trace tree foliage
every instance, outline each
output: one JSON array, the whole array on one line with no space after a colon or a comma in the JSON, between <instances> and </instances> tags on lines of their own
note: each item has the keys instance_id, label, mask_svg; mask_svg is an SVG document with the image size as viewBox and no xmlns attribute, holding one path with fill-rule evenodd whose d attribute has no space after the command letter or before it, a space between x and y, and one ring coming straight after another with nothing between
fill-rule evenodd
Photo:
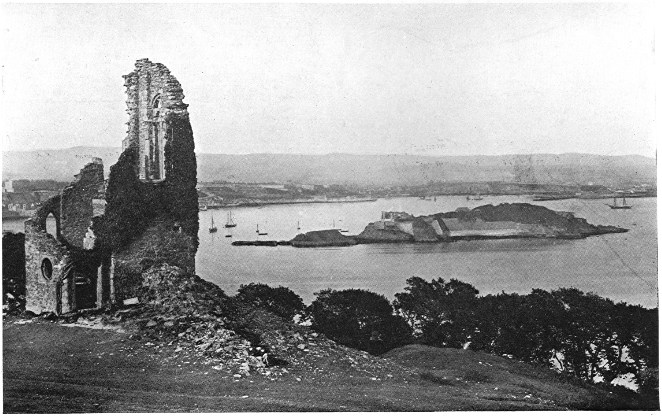
<instances>
[{"instance_id":1,"label":"tree foliage","mask_svg":"<svg viewBox=\"0 0 662 416\"><path fill-rule=\"evenodd\" d=\"M268 310L288 320L292 320L294 316L303 312L305 308L302 298L288 288L280 286L275 289L265 284L257 283L251 283L247 285L241 285L235 297L239 300Z\"/></svg>"},{"instance_id":2,"label":"tree foliage","mask_svg":"<svg viewBox=\"0 0 662 416\"><path fill-rule=\"evenodd\" d=\"M502 294L477 297L478 292L471 285L455 280L446 281L439 279L429 282L417 277L408 278L405 292L396 294L394 304L396 309L414 328L418 342L440 347L460 347L467 344L472 349L510 355L523 361L552 364L562 372L591 382L601 380L608 383L623 375L632 374L642 387L650 390L657 373L658 325L657 310L620 303L572 288L566 288L550 291L535 289L528 295Z\"/></svg>"},{"instance_id":3,"label":"tree foliage","mask_svg":"<svg viewBox=\"0 0 662 416\"><path fill-rule=\"evenodd\" d=\"M411 329L403 318L393 314L393 308L385 297L369 291L358 289L351 289L339 291L329 289L316 293L317 297L310 306L313 328L323 333L331 339L344 345L363 350L373 354L380 354L409 342L411 337Z\"/></svg>"},{"instance_id":4,"label":"tree foliage","mask_svg":"<svg viewBox=\"0 0 662 416\"><path fill-rule=\"evenodd\" d=\"M465 343L470 341L476 325L475 308L478 291L471 285L452 278L448 283L441 278L428 282L419 277L413 277L407 280L406 292L395 294L394 306L414 330L422 342L427 344L446 347L461 348Z\"/></svg>"}]
</instances>

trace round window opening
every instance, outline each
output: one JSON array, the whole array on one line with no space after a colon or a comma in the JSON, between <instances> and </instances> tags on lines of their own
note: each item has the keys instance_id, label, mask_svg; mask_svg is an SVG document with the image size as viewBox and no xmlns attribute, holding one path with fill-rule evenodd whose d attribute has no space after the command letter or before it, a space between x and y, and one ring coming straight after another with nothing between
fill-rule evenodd
<instances>
[{"instance_id":1,"label":"round window opening","mask_svg":"<svg viewBox=\"0 0 662 416\"><path fill-rule=\"evenodd\" d=\"M51 262L48 258L46 258L42 261L41 268L41 272L44 278L49 279L51 279L53 272L53 266Z\"/></svg>"}]
</instances>

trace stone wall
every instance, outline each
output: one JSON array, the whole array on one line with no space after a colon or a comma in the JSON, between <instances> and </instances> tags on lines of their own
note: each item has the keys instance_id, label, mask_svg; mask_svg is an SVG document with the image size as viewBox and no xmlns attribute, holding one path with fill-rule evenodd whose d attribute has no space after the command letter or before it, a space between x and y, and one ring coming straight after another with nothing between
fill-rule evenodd
<instances>
[{"instance_id":1,"label":"stone wall","mask_svg":"<svg viewBox=\"0 0 662 416\"><path fill-rule=\"evenodd\" d=\"M48 215L52 214L55 220L57 231L55 237L59 237L60 231L60 220L61 198L59 194L43 202L30 219L25 222L25 230L26 234L33 231L37 232L41 231L46 232L48 228L46 224Z\"/></svg>"},{"instance_id":2,"label":"stone wall","mask_svg":"<svg viewBox=\"0 0 662 416\"><path fill-rule=\"evenodd\" d=\"M62 293L68 290L60 291L60 285L73 286L71 279L62 282L70 270L71 260L65 246L57 241L54 237L44 231L34 230L26 231L25 243L26 273L26 310L39 314L41 312L58 311L58 303L62 305L60 312L65 313L69 311L71 302L66 293L61 297ZM52 270L50 276L41 270L45 261L51 262ZM57 301L60 297L61 302Z\"/></svg>"},{"instance_id":3,"label":"stone wall","mask_svg":"<svg viewBox=\"0 0 662 416\"><path fill-rule=\"evenodd\" d=\"M76 181L62 190L61 203L60 231L61 237L70 245L82 249L84 248L84 240L94 214L93 200L98 200L104 197L104 192L103 188L104 180L103 165L100 159L96 159L91 163L87 164L76 177Z\"/></svg>"},{"instance_id":4,"label":"stone wall","mask_svg":"<svg viewBox=\"0 0 662 416\"><path fill-rule=\"evenodd\" d=\"M414 241L419 242L435 242L439 240L436 230L422 218L417 218L412 221Z\"/></svg>"}]
</instances>

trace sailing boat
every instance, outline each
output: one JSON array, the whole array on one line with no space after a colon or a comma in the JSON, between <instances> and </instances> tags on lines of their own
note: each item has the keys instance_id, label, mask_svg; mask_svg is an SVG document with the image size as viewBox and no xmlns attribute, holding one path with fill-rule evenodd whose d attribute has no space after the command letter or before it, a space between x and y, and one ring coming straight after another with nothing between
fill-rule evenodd
<instances>
[{"instance_id":1,"label":"sailing boat","mask_svg":"<svg viewBox=\"0 0 662 416\"><path fill-rule=\"evenodd\" d=\"M213 216L212 214L211 221L211 226L209 227L209 231L210 233L214 233L217 232L217 228L214 223Z\"/></svg>"},{"instance_id":2,"label":"sailing boat","mask_svg":"<svg viewBox=\"0 0 662 416\"><path fill-rule=\"evenodd\" d=\"M237 225L232 219L232 212L230 211L228 212L227 221L225 225L225 228L232 228L237 226Z\"/></svg>"},{"instance_id":3,"label":"sailing boat","mask_svg":"<svg viewBox=\"0 0 662 416\"><path fill-rule=\"evenodd\" d=\"M266 232L260 232L259 228L259 224L257 224L256 232L258 236L267 235L269 234Z\"/></svg>"},{"instance_id":4,"label":"sailing boat","mask_svg":"<svg viewBox=\"0 0 662 416\"><path fill-rule=\"evenodd\" d=\"M622 199L622 205L618 205L617 202L617 196L614 196L613 206L612 204L605 204L607 205L612 209L631 209L633 205L627 205L625 197L623 194Z\"/></svg>"},{"instance_id":5,"label":"sailing boat","mask_svg":"<svg viewBox=\"0 0 662 416\"><path fill-rule=\"evenodd\" d=\"M484 198L479 194L481 193L477 193L472 195L467 195L466 198L468 201L471 200L481 200ZM471 188L470 188L469 192L473 193L473 189Z\"/></svg>"}]
</instances>

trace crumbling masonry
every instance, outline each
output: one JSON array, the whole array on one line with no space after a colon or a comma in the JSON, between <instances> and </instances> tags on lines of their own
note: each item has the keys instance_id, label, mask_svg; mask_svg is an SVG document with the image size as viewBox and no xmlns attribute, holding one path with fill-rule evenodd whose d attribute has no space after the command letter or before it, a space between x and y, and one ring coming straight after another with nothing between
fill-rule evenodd
<instances>
[{"instance_id":1,"label":"crumbling masonry","mask_svg":"<svg viewBox=\"0 0 662 416\"><path fill-rule=\"evenodd\" d=\"M169 263L194 274L198 231L197 172L193 136L181 86L164 65L142 59L137 61L135 70L124 77L127 95L128 131L123 143L123 151L117 163L111 167L109 179L104 181L102 160L96 159L82 169L72 184L43 204L34 216L25 222L26 286L26 309L36 313L53 312L60 314L86 308L101 307L140 295L142 271L155 264ZM56 226L55 235L48 234L46 224L51 214Z\"/></svg>"}]
</instances>

